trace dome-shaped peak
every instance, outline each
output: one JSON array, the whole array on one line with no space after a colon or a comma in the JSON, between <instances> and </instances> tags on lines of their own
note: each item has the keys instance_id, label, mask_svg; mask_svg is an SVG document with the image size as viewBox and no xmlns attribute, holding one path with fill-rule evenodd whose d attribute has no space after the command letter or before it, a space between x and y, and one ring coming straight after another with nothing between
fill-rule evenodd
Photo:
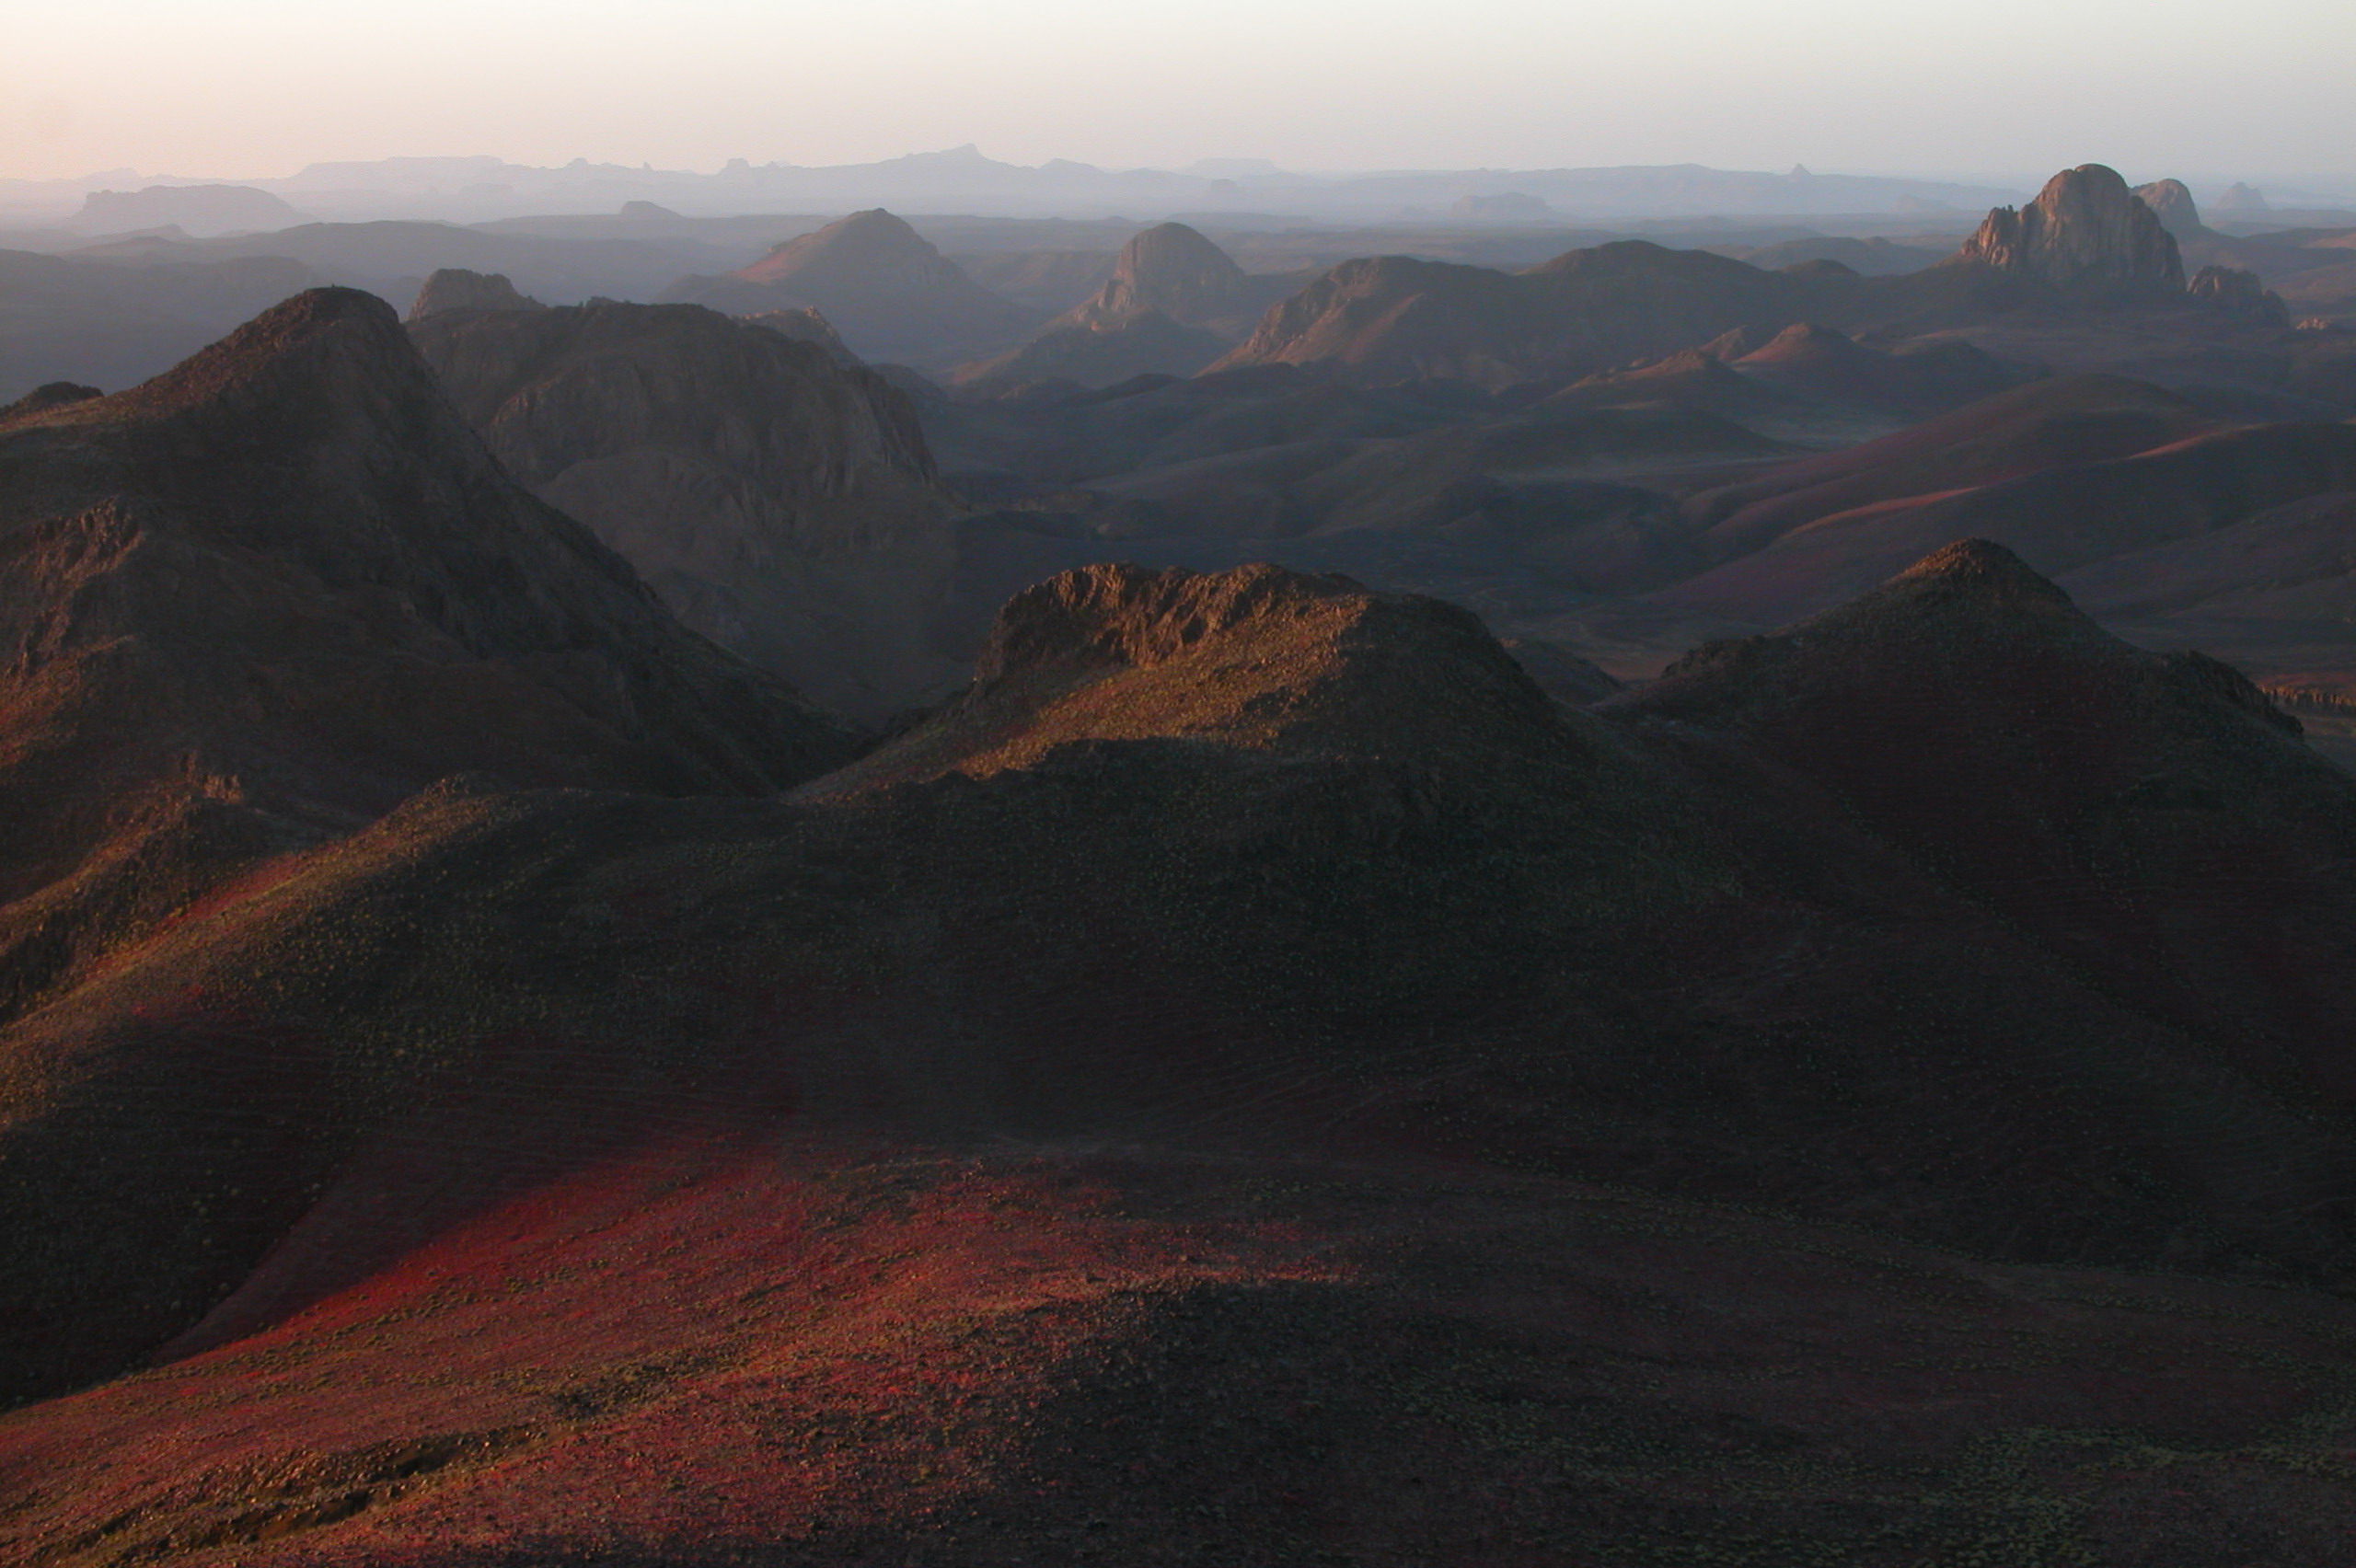
<instances>
[{"instance_id":1,"label":"dome-shaped peak","mask_svg":"<svg viewBox=\"0 0 2356 1568\"><path fill-rule=\"evenodd\" d=\"M902 218L880 207L854 213L817 231L783 243L767 256L733 274L745 281L788 288L853 282L942 282L964 275Z\"/></svg>"},{"instance_id":2,"label":"dome-shaped peak","mask_svg":"<svg viewBox=\"0 0 2356 1568\"><path fill-rule=\"evenodd\" d=\"M1166 223L1140 231L1124 246L1113 277L1085 312L1091 317L1106 320L1154 309L1181 323L1198 321L1233 312L1248 299L1251 287L1248 275L1222 248L1185 224Z\"/></svg>"},{"instance_id":3,"label":"dome-shaped peak","mask_svg":"<svg viewBox=\"0 0 2356 1568\"><path fill-rule=\"evenodd\" d=\"M2176 238L2116 171L2105 166L2091 164L2056 173L2027 208L1994 208L1957 258L2050 284L2070 287L2182 289L2185 277Z\"/></svg>"},{"instance_id":4,"label":"dome-shaped peak","mask_svg":"<svg viewBox=\"0 0 2356 1568\"><path fill-rule=\"evenodd\" d=\"M2181 180L2167 179L2137 187L2134 193L2159 219L2163 226L2180 239L2196 236L2207 232L2197 205L2188 187Z\"/></svg>"}]
</instances>

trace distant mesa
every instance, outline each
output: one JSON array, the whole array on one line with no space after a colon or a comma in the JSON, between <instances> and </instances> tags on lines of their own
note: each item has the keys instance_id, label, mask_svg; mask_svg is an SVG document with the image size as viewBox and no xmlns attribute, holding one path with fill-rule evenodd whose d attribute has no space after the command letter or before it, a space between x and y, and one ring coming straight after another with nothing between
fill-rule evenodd
<instances>
[{"instance_id":1,"label":"distant mesa","mask_svg":"<svg viewBox=\"0 0 2356 1568\"><path fill-rule=\"evenodd\" d=\"M181 186L152 186L137 191L98 190L87 193L82 210L69 220L69 226L87 233L107 234L179 226L193 236L282 229L310 221L309 217L275 195L252 187L224 184Z\"/></svg>"},{"instance_id":2,"label":"distant mesa","mask_svg":"<svg viewBox=\"0 0 2356 1568\"><path fill-rule=\"evenodd\" d=\"M1958 253L1958 260L1981 263L1997 271L2050 285L2076 290L2180 290L2186 281L2176 238L2114 170L2100 165L2086 165L2054 175L2029 207L1994 209Z\"/></svg>"},{"instance_id":3,"label":"distant mesa","mask_svg":"<svg viewBox=\"0 0 2356 1568\"><path fill-rule=\"evenodd\" d=\"M644 200L633 200L623 202L618 215L628 218L650 220L674 220L683 216L679 213L653 202Z\"/></svg>"},{"instance_id":4,"label":"distant mesa","mask_svg":"<svg viewBox=\"0 0 2356 1568\"><path fill-rule=\"evenodd\" d=\"M1543 199L1522 192L1503 192L1489 194L1468 194L1460 198L1449 206L1449 216L1471 221L1492 223L1542 223L1557 219L1561 214Z\"/></svg>"},{"instance_id":5,"label":"distant mesa","mask_svg":"<svg viewBox=\"0 0 2356 1568\"><path fill-rule=\"evenodd\" d=\"M2181 180L2167 179L2137 187L2133 194L2151 210L2167 231L2180 240L2199 237L2209 233L2189 188Z\"/></svg>"},{"instance_id":6,"label":"distant mesa","mask_svg":"<svg viewBox=\"0 0 2356 1568\"><path fill-rule=\"evenodd\" d=\"M456 310L537 310L547 308L539 302L518 292L504 273L487 274L465 269L448 268L435 271L422 287L408 313L407 320L417 321L436 314Z\"/></svg>"},{"instance_id":7,"label":"distant mesa","mask_svg":"<svg viewBox=\"0 0 2356 1568\"><path fill-rule=\"evenodd\" d=\"M2270 204L2262 191L2246 183L2237 182L2229 188L2215 204L2218 211L2235 213L2251 213L2268 211Z\"/></svg>"}]
</instances>

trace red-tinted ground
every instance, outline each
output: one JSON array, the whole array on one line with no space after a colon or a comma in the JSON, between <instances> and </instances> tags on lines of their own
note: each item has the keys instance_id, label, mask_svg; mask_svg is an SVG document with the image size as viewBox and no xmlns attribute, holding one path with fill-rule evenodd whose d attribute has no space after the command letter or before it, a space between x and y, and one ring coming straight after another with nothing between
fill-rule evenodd
<instances>
[{"instance_id":1,"label":"red-tinted ground","mask_svg":"<svg viewBox=\"0 0 2356 1568\"><path fill-rule=\"evenodd\" d=\"M2356 1307L2312 1295L2118 1274L1993 1267L1849 1232L1477 1171L1049 1149L884 1149L775 1135L653 1148L516 1196L369 1279L257 1334L0 1421L0 1551L33 1563L445 1564L617 1562L1369 1562L1451 1563L2332 1563L2356 1527Z\"/></svg>"}]
</instances>

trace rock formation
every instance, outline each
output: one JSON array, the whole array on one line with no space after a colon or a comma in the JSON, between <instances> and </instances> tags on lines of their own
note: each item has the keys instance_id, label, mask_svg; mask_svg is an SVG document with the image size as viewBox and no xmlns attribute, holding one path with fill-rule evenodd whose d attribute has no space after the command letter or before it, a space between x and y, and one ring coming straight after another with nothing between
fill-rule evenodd
<instances>
[{"instance_id":1,"label":"rock formation","mask_svg":"<svg viewBox=\"0 0 2356 1568\"><path fill-rule=\"evenodd\" d=\"M2188 286L2188 294L2198 302L2251 320L2282 326L2290 325L2289 308L2279 295L2268 289L2257 272L2246 270L2210 264L2195 273Z\"/></svg>"},{"instance_id":2,"label":"rock formation","mask_svg":"<svg viewBox=\"0 0 2356 1568\"><path fill-rule=\"evenodd\" d=\"M688 625L838 710L878 721L955 677L957 661L931 648L924 606L950 567L952 502L934 479L932 463L907 398L869 368L841 363L839 347L695 306L606 304L529 312L446 312L411 324L419 347L493 453L532 491L582 521L629 560ZM785 319L805 335L824 327L824 319L802 314Z\"/></svg>"},{"instance_id":3,"label":"rock formation","mask_svg":"<svg viewBox=\"0 0 2356 1568\"><path fill-rule=\"evenodd\" d=\"M2090 164L2055 174L2028 208L1994 208L1958 254L1958 260L1979 263L1996 271L2062 288L2098 292L2180 291L2185 280L2176 238L2112 168Z\"/></svg>"},{"instance_id":4,"label":"rock formation","mask_svg":"<svg viewBox=\"0 0 2356 1568\"><path fill-rule=\"evenodd\" d=\"M537 310L545 308L540 302L520 294L503 273L486 274L465 269L444 268L430 275L411 304L406 319L413 322L442 312L458 310Z\"/></svg>"},{"instance_id":5,"label":"rock formation","mask_svg":"<svg viewBox=\"0 0 2356 1568\"><path fill-rule=\"evenodd\" d=\"M2198 207L2188 187L2179 180L2168 179L2134 188L2134 195L2150 209L2170 234L2181 241L2204 236L2210 232L2202 222Z\"/></svg>"}]
</instances>

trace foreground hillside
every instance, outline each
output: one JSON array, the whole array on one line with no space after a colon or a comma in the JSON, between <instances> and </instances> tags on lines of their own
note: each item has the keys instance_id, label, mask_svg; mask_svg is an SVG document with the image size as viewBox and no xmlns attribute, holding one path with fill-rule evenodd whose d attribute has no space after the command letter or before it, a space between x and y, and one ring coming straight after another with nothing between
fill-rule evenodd
<instances>
[{"instance_id":1,"label":"foreground hillside","mask_svg":"<svg viewBox=\"0 0 2356 1568\"><path fill-rule=\"evenodd\" d=\"M2324 1563L2356 1504L2331 1455L2346 1443L2347 1262L2343 951L2356 924L2349 781L2231 671L2128 649L1999 548L1967 545L1784 639L1708 651L1659 687L1590 715L1553 704L1463 611L1265 568L1216 576L1107 568L1046 582L1007 606L963 703L783 801L446 788L184 918L9 1032L9 1332L49 1398L0 1421L9 1539L38 1562L1034 1562L1039 1555L1460 1562L2171 1561L2223 1535Z\"/></svg>"}]
</instances>

